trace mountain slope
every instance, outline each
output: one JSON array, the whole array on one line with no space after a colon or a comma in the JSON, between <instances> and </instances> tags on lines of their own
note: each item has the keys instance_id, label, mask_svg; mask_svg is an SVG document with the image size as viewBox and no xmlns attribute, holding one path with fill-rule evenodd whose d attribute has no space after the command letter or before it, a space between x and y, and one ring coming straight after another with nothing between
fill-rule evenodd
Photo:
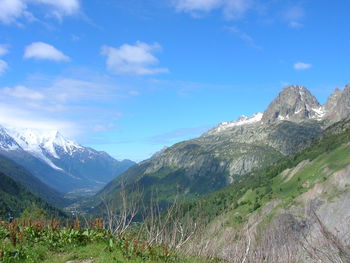
<instances>
[{"instance_id":1,"label":"mountain slope","mask_svg":"<svg viewBox=\"0 0 350 263\"><path fill-rule=\"evenodd\" d=\"M62 194L51 188L32 175L26 170L6 157L0 156L0 172L11 178L15 181L34 194L40 197L47 202L61 208L69 204L69 201L62 196Z\"/></svg>"},{"instance_id":2,"label":"mountain slope","mask_svg":"<svg viewBox=\"0 0 350 263\"><path fill-rule=\"evenodd\" d=\"M14 217L18 217L25 208L29 207L33 204L49 212L50 214L55 215L60 217L64 216L64 213L54 207L50 205L40 198L34 195L22 186L6 175L0 171L0 218L7 219L9 216Z\"/></svg>"},{"instance_id":3,"label":"mountain slope","mask_svg":"<svg viewBox=\"0 0 350 263\"><path fill-rule=\"evenodd\" d=\"M118 192L123 184L129 185L138 184L148 197L156 191L160 199L169 204L176 194L187 200L195 199L201 195L216 191L238 180L241 176L259 168L268 166L287 156L303 150L310 145L312 139L321 133L323 129L332 123L332 108L326 105L320 105L315 97L305 88L301 86L291 86L282 90L276 99L272 101L264 113L255 114L250 118L243 116L234 122L224 122L196 139L178 143L166 149L152 158L140 163L130 169L110 183L95 198L100 200L102 196L117 200ZM342 93L343 99L347 96L348 85ZM350 113L349 109L344 106L342 111Z\"/></svg>"},{"instance_id":4,"label":"mountain slope","mask_svg":"<svg viewBox=\"0 0 350 263\"><path fill-rule=\"evenodd\" d=\"M269 243L277 250L281 250L286 247L295 249L312 236L321 240L318 222L315 218L314 213L318 215L319 219L329 231L340 237L346 236L349 232L349 225L345 224L350 216L350 157L350 117L331 126L316 139L311 147L291 157L286 158L274 166L254 172L244 177L237 183L200 201L184 204L182 210L194 219L206 219L206 226L200 239L192 240L188 247L193 251L210 251L210 255L219 256L231 262L233 255L228 255L225 251L234 251L239 245L236 236L240 229L245 229L246 233L251 233L251 238L279 243ZM276 237L280 234L281 228L283 232L282 236ZM284 258L277 262L286 262ZM258 241L254 246L260 246ZM285 246L280 246L281 242ZM281 255L286 255L279 251Z\"/></svg>"},{"instance_id":5,"label":"mountain slope","mask_svg":"<svg viewBox=\"0 0 350 263\"><path fill-rule=\"evenodd\" d=\"M93 149L81 146L65 138L58 131L46 131L27 129L7 129L1 126L0 131L0 153L24 167L40 180L46 184L60 192L65 193L73 191L78 192L94 192L98 190L122 172L134 164L130 160L118 161L114 159L106 153L93 150Z\"/></svg>"}]
</instances>

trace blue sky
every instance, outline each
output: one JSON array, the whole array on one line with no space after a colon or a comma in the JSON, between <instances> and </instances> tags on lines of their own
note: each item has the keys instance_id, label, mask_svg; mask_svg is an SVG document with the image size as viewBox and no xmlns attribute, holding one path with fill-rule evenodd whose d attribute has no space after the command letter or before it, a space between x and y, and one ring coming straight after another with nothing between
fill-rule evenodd
<instances>
[{"instance_id":1,"label":"blue sky","mask_svg":"<svg viewBox=\"0 0 350 263\"><path fill-rule=\"evenodd\" d=\"M195 137L220 122L235 120L240 114L248 115L263 111L283 87L290 84L305 85L323 104L334 89L350 82L350 23L348 17L350 2L346 0L333 1L243 0L71 0L0 0L0 122L5 126L14 126L49 129L58 129L64 134L82 144L106 151L118 159L128 158L139 161L149 157L156 151L182 140Z\"/></svg>"}]
</instances>

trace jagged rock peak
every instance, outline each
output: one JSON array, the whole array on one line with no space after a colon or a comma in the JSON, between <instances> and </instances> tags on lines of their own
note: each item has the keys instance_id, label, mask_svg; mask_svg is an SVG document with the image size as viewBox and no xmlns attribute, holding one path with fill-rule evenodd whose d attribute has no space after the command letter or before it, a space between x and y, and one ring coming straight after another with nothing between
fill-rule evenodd
<instances>
[{"instance_id":1,"label":"jagged rock peak","mask_svg":"<svg viewBox=\"0 0 350 263\"><path fill-rule=\"evenodd\" d=\"M297 122L309 119L320 119L325 114L322 107L314 96L303 86L293 85L283 89L279 94L272 102L264 113L262 119L263 123L269 123L280 120L288 120Z\"/></svg>"},{"instance_id":2,"label":"jagged rock peak","mask_svg":"<svg viewBox=\"0 0 350 263\"><path fill-rule=\"evenodd\" d=\"M350 84L346 85L345 86L344 90L340 90L339 88L336 89L332 95L328 98L327 102L324 107L327 112L325 118L331 121L332 122L336 122L346 117L350 114Z\"/></svg>"},{"instance_id":3,"label":"jagged rock peak","mask_svg":"<svg viewBox=\"0 0 350 263\"><path fill-rule=\"evenodd\" d=\"M339 99L341 96L343 91L338 88L336 88L334 92L330 95L327 101L327 102L324 107L326 111L333 111L335 108Z\"/></svg>"}]
</instances>

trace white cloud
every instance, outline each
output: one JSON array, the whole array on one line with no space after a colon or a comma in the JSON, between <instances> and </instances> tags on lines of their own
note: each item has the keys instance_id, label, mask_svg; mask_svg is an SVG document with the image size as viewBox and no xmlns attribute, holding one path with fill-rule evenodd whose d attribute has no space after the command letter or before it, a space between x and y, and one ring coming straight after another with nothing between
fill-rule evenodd
<instances>
[{"instance_id":1,"label":"white cloud","mask_svg":"<svg viewBox=\"0 0 350 263\"><path fill-rule=\"evenodd\" d=\"M205 13L212 11L216 9L221 9L223 12L226 18L231 19L238 18L244 15L252 6L252 0L173 0L176 10L189 13L193 15L197 15L204 12Z\"/></svg>"},{"instance_id":2,"label":"white cloud","mask_svg":"<svg viewBox=\"0 0 350 263\"><path fill-rule=\"evenodd\" d=\"M7 45L0 45L0 57L7 54L8 53L8 49Z\"/></svg>"},{"instance_id":3,"label":"white cloud","mask_svg":"<svg viewBox=\"0 0 350 263\"><path fill-rule=\"evenodd\" d=\"M70 61L69 57L65 55L60 51L51 45L41 42L35 42L25 48L24 58L28 59L31 58L43 60L64 61Z\"/></svg>"},{"instance_id":4,"label":"white cloud","mask_svg":"<svg viewBox=\"0 0 350 263\"><path fill-rule=\"evenodd\" d=\"M10 96L17 98L33 100L41 100L45 98L45 96L41 93L32 89L30 89L24 86L17 86L13 88L5 88L3 89L4 93Z\"/></svg>"},{"instance_id":5,"label":"white cloud","mask_svg":"<svg viewBox=\"0 0 350 263\"><path fill-rule=\"evenodd\" d=\"M77 0L58 0L60 1L54 0L32 0L33 2L41 4L45 4L53 7L57 10L59 10L63 13L67 15L72 15L80 10L80 2Z\"/></svg>"},{"instance_id":6,"label":"white cloud","mask_svg":"<svg viewBox=\"0 0 350 263\"><path fill-rule=\"evenodd\" d=\"M229 1L225 1L223 8L224 14L226 18L231 19L238 18L244 15L252 6L252 1L248 0L227 0Z\"/></svg>"},{"instance_id":7,"label":"white cloud","mask_svg":"<svg viewBox=\"0 0 350 263\"><path fill-rule=\"evenodd\" d=\"M8 68L8 64L3 60L0 59L0 76L4 74Z\"/></svg>"},{"instance_id":8,"label":"white cloud","mask_svg":"<svg viewBox=\"0 0 350 263\"><path fill-rule=\"evenodd\" d=\"M0 22L4 23L5 24L10 24L16 21L19 17L23 16L25 11L27 7L23 0L0 0Z\"/></svg>"},{"instance_id":9,"label":"white cloud","mask_svg":"<svg viewBox=\"0 0 350 263\"><path fill-rule=\"evenodd\" d=\"M16 23L18 19L22 18L26 18L29 20L33 20L34 17L31 12L31 7L39 6L46 7L45 15L54 16L61 20L63 16L70 16L79 13L80 9L80 0L0 0L0 22L6 24Z\"/></svg>"},{"instance_id":10,"label":"white cloud","mask_svg":"<svg viewBox=\"0 0 350 263\"><path fill-rule=\"evenodd\" d=\"M297 70L306 70L311 68L312 66L312 64L305 63L303 62L298 62L294 64L294 69Z\"/></svg>"},{"instance_id":11,"label":"white cloud","mask_svg":"<svg viewBox=\"0 0 350 263\"><path fill-rule=\"evenodd\" d=\"M107 57L107 61L106 62L108 70L114 73L119 74L127 74L148 75L160 73L168 72L169 69L163 68L152 67L160 62L153 54L155 52L161 49L161 47L159 44L155 43L151 45L142 42L138 42L134 45L125 44L117 48L106 46L101 47L101 54Z\"/></svg>"},{"instance_id":12,"label":"white cloud","mask_svg":"<svg viewBox=\"0 0 350 263\"><path fill-rule=\"evenodd\" d=\"M62 131L65 135L69 136L73 133L83 135L95 130L95 127L107 127L111 129L115 126L122 115L118 108L121 101L136 95L132 92L134 89L130 87L119 86L114 79L104 75L100 75L90 71L85 71L80 73L74 73L74 78L65 76L52 78L52 77L40 75L32 75L21 85L10 87L0 87L0 124L11 126L22 127L57 129Z\"/></svg>"},{"instance_id":13,"label":"white cloud","mask_svg":"<svg viewBox=\"0 0 350 263\"><path fill-rule=\"evenodd\" d=\"M48 6L52 14L53 15L60 19L64 16L68 16L73 15L79 12L80 8L80 2L77 0L58 0L60 1L54 0L32 0L33 3L40 4Z\"/></svg>"},{"instance_id":14,"label":"white cloud","mask_svg":"<svg viewBox=\"0 0 350 263\"><path fill-rule=\"evenodd\" d=\"M73 122L57 118L51 118L43 116L37 112L30 111L16 107L11 104L3 103L0 102L0 124L6 127L17 128L28 128L35 129L54 130L58 130L67 136L71 137L75 137L81 132L80 127Z\"/></svg>"}]
</instances>

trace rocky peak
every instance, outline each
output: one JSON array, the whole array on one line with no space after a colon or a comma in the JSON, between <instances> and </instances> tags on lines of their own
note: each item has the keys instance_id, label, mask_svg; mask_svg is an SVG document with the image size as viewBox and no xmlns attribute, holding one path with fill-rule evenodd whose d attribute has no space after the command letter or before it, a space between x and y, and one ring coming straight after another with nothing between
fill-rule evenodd
<instances>
[{"instance_id":1,"label":"rocky peak","mask_svg":"<svg viewBox=\"0 0 350 263\"><path fill-rule=\"evenodd\" d=\"M332 122L336 122L346 117L350 114L350 85L346 85L343 91L337 88L333 94L328 98L327 102L324 107L327 112L326 116L327 117L324 117Z\"/></svg>"},{"instance_id":2,"label":"rocky peak","mask_svg":"<svg viewBox=\"0 0 350 263\"><path fill-rule=\"evenodd\" d=\"M323 115L323 111L321 106L317 100L305 87L301 86L294 85L283 89L279 94L272 102L264 113L262 119L263 123L269 123L280 120L287 120L299 122L304 120L311 119L320 119Z\"/></svg>"},{"instance_id":3,"label":"rocky peak","mask_svg":"<svg viewBox=\"0 0 350 263\"><path fill-rule=\"evenodd\" d=\"M330 95L327 101L327 102L324 107L326 111L332 111L334 110L336 106L338 101L342 94L342 90L341 90L338 88L336 88L334 92Z\"/></svg>"}]
</instances>

